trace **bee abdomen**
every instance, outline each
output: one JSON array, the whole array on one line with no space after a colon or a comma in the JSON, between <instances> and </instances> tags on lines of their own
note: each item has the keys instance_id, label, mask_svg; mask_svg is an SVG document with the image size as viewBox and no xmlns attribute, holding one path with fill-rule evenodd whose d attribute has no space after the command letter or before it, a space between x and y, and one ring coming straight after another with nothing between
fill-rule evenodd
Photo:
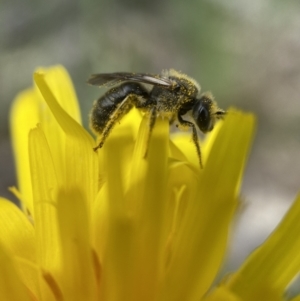
<instances>
[{"instance_id":1,"label":"bee abdomen","mask_svg":"<svg viewBox=\"0 0 300 301\"><path fill-rule=\"evenodd\" d=\"M137 105L139 98L147 98L148 92L141 84L132 82L127 82L109 90L101 97L94 103L91 113L90 123L91 127L94 131L101 134L114 114L114 119L118 120L122 117L135 105ZM128 96L128 102L122 103Z\"/></svg>"}]
</instances>

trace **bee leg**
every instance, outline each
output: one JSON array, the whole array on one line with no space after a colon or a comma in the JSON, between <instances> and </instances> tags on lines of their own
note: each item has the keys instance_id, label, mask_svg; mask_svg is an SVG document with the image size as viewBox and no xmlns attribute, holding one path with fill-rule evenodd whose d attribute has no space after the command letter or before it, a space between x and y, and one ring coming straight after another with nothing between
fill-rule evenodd
<instances>
[{"instance_id":1,"label":"bee leg","mask_svg":"<svg viewBox=\"0 0 300 301\"><path fill-rule=\"evenodd\" d=\"M192 122L182 119L182 118L179 114L178 116L178 120L181 125L185 127L187 126L191 128L192 130L192 138L194 145L195 145L197 154L199 161L200 168L203 169L203 165L202 160L201 151L199 143L197 131L195 126Z\"/></svg>"},{"instance_id":2,"label":"bee leg","mask_svg":"<svg viewBox=\"0 0 300 301\"><path fill-rule=\"evenodd\" d=\"M101 149L103 145L110 132L114 125L117 121L118 120L113 120L115 121L110 121L108 125L107 125L103 131L101 138L97 146L92 149L95 151L97 151L100 147Z\"/></svg>"},{"instance_id":3,"label":"bee leg","mask_svg":"<svg viewBox=\"0 0 300 301\"><path fill-rule=\"evenodd\" d=\"M150 142L151 136L155 123L157 117L156 108L154 107L150 110L149 123L149 129L146 142L145 149L144 158L147 158L149 142Z\"/></svg>"},{"instance_id":4,"label":"bee leg","mask_svg":"<svg viewBox=\"0 0 300 301\"><path fill-rule=\"evenodd\" d=\"M110 132L116 123L127 113L128 113L133 106L132 99L132 97L128 96L121 102L110 117L110 119L107 123L102 132L102 135L100 140L97 146L92 149L96 152L100 147L101 149L103 145Z\"/></svg>"}]
</instances>

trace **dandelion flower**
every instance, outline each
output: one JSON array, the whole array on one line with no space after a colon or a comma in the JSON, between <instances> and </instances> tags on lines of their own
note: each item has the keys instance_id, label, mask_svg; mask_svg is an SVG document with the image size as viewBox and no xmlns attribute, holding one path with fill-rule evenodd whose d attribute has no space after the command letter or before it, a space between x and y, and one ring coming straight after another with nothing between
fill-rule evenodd
<instances>
[{"instance_id":1,"label":"dandelion flower","mask_svg":"<svg viewBox=\"0 0 300 301\"><path fill-rule=\"evenodd\" d=\"M34 77L34 87L18 95L12 109L11 120L12 138L16 160L18 180L18 188L10 188L20 199L21 209L5 199L0 199L0 300L19 301L77 301L95 301L236 300L278 300L299 269L297 234L300 230L296 222L300 209L297 201L281 224L264 245L251 255L239 270L229 276L216 288L212 290L212 284L224 259L233 218L239 204L238 199L243 171L253 134L255 122L253 115L232 110L201 145L205 168L199 171L197 156L189 134L182 133L170 138L168 120L158 119L151 137L147 159L143 158L148 128L148 119L134 109L115 127L103 148L96 153L92 150L96 142L83 127L74 89L67 73L62 66L36 70Z\"/></svg>"}]
</instances>

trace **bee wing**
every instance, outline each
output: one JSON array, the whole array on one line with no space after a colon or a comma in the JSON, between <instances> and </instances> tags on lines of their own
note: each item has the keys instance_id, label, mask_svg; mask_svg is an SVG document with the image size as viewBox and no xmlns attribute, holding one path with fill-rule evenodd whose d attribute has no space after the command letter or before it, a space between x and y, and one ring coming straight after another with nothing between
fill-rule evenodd
<instances>
[{"instance_id":1,"label":"bee wing","mask_svg":"<svg viewBox=\"0 0 300 301\"><path fill-rule=\"evenodd\" d=\"M167 87L172 85L173 84L169 79L162 77L159 75L140 73L118 72L119 73L94 74L88 79L87 83L97 86L107 86L109 87L120 83L124 81L132 81L137 82L154 85L165 86Z\"/></svg>"}]
</instances>

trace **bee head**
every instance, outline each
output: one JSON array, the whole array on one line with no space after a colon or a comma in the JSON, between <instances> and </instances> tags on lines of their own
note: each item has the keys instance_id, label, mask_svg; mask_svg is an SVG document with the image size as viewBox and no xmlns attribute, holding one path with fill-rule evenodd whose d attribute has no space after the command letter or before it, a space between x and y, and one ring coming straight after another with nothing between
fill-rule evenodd
<instances>
[{"instance_id":1,"label":"bee head","mask_svg":"<svg viewBox=\"0 0 300 301\"><path fill-rule=\"evenodd\" d=\"M196 100L195 104L192 111L192 116L200 130L204 133L210 132L214 127L215 123L217 119L221 119L225 114L226 112L218 107L211 93L207 92L208 93L202 94L200 98Z\"/></svg>"}]
</instances>

